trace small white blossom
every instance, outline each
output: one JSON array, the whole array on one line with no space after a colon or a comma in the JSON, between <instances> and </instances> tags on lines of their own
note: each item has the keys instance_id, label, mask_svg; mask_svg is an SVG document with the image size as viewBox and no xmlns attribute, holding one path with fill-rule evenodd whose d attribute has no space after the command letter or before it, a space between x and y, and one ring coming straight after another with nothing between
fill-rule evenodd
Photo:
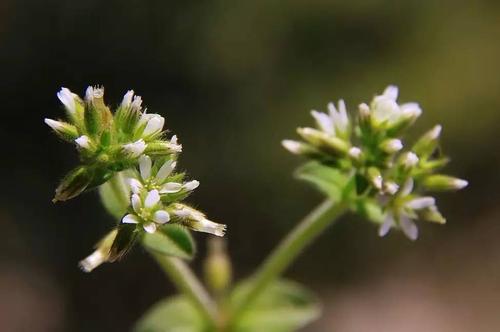
<instances>
[{"instance_id":1,"label":"small white blossom","mask_svg":"<svg viewBox=\"0 0 500 332\"><path fill-rule=\"evenodd\" d=\"M124 150L128 153L130 157L134 158L138 157L143 153L147 146L143 139L139 139L138 141L131 143L130 143L123 145Z\"/></svg>"},{"instance_id":2,"label":"small white blossom","mask_svg":"<svg viewBox=\"0 0 500 332\"><path fill-rule=\"evenodd\" d=\"M419 159L416 154L412 152L407 152L409 153L405 153L402 159L403 161L403 165L407 168L412 168L412 167L416 166L419 161Z\"/></svg>"},{"instance_id":3,"label":"small white blossom","mask_svg":"<svg viewBox=\"0 0 500 332\"><path fill-rule=\"evenodd\" d=\"M142 100L141 96L134 96L133 100L131 104L131 108L134 110L139 111L141 111L142 107Z\"/></svg>"},{"instance_id":4,"label":"small white blossom","mask_svg":"<svg viewBox=\"0 0 500 332\"><path fill-rule=\"evenodd\" d=\"M383 141L381 145L382 150L383 150L387 153L391 154L399 151L403 148L403 144L402 144L401 140L397 139L388 139L384 141Z\"/></svg>"},{"instance_id":5,"label":"small white blossom","mask_svg":"<svg viewBox=\"0 0 500 332\"><path fill-rule=\"evenodd\" d=\"M122 218L122 223L133 224L141 224L144 230L149 233L154 233L157 229L158 225L162 225L170 221L170 215L167 211L163 210L160 201L160 196L158 190L152 190L147 193L144 200L144 204L139 194L134 193L131 198L131 203L133 212L126 215Z\"/></svg>"},{"instance_id":6,"label":"small white blossom","mask_svg":"<svg viewBox=\"0 0 500 332\"><path fill-rule=\"evenodd\" d=\"M384 182L384 191L390 195L392 195L396 194L399 189L399 187L396 183L391 181L386 181L388 182Z\"/></svg>"},{"instance_id":7,"label":"small white blossom","mask_svg":"<svg viewBox=\"0 0 500 332\"><path fill-rule=\"evenodd\" d=\"M85 100L88 102L93 102L91 101L95 98L102 98L104 95L104 89L105 88L96 86L94 87L90 86L86 89L85 96Z\"/></svg>"},{"instance_id":8,"label":"small white blossom","mask_svg":"<svg viewBox=\"0 0 500 332\"><path fill-rule=\"evenodd\" d=\"M54 130L57 131L63 130L64 128L64 123L60 121L53 120L48 118L45 118L44 121L46 124Z\"/></svg>"},{"instance_id":9,"label":"small white blossom","mask_svg":"<svg viewBox=\"0 0 500 332\"><path fill-rule=\"evenodd\" d=\"M193 181L186 182L183 186L184 189L188 191L191 191L197 188L200 184L200 182L196 180L191 180Z\"/></svg>"},{"instance_id":10,"label":"small white blossom","mask_svg":"<svg viewBox=\"0 0 500 332\"><path fill-rule=\"evenodd\" d=\"M57 94L58 99L62 102L66 109L70 114L74 114L76 111L75 97L77 97L76 95L72 93L69 89L63 87Z\"/></svg>"},{"instance_id":11,"label":"small white blossom","mask_svg":"<svg viewBox=\"0 0 500 332\"><path fill-rule=\"evenodd\" d=\"M356 147L351 147L348 152L349 156L354 159L357 160L361 157L362 151L360 148Z\"/></svg>"},{"instance_id":12,"label":"small white blossom","mask_svg":"<svg viewBox=\"0 0 500 332\"><path fill-rule=\"evenodd\" d=\"M303 150L303 143L293 140L283 140L282 142L282 146L286 149L292 153L296 154L300 154Z\"/></svg>"}]
</instances>

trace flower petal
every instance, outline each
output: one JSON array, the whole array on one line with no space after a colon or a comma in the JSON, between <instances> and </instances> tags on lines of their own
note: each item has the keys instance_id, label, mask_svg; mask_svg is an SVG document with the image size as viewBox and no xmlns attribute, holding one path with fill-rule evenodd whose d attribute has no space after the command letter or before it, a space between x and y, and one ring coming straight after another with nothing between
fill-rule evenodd
<instances>
[{"instance_id":1,"label":"flower petal","mask_svg":"<svg viewBox=\"0 0 500 332\"><path fill-rule=\"evenodd\" d=\"M188 191L191 191L197 188L200 184L200 182L196 180L193 180L188 182L183 185L183 188Z\"/></svg>"},{"instance_id":2,"label":"flower petal","mask_svg":"<svg viewBox=\"0 0 500 332\"><path fill-rule=\"evenodd\" d=\"M415 223L409 218L405 216L401 216L399 222L401 228L403 232L407 237L413 241L415 241L418 237L418 229Z\"/></svg>"},{"instance_id":3,"label":"flower petal","mask_svg":"<svg viewBox=\"0 0 500 332\"><path fill-rule=\"evenodd\" d=\"M150 178L151 174L151 172L152 162L150 157L146 155L144 155L139 158L139 163L140 173L143 180L146 180Z\"/></svg>"},{"instance_id":4,"label":"flower petal","mask_svg":"<svg viewBox=\"0 0 500 332\"><path fill-rule=\"evenodd\" d=\"M169 182L164 185L163 186L160 191L162 193L175 193L180 191L182 187L182 184L173 182Z\"/></svg>"},{"instance_id":5,"label":"flower petal","mask_svg":"<svg viewBox=\"0 0 500 332\"><path fill-rule=\"evenodd\" d=\"M170 216L168 212L163 210L160 210L155 212L153 218L155 222L159 224L163 224L167 223L170 219Z\"/></svg>"},{"instance_id":6,"label":"flower petal","mask_svg":"<svg viewBox=\"0 0 500 332\"><path fill-rule=\"evenodd\" d=\"M142 206L142 203L140 198L139 195L135 194L133 194L131 200L132 205L133 209L136 213L140 213L140 210Z\"/></svg>"},{"instance_id":7,"label":"flower petal","mask_svg":"<svg viewBox=\"0 0 500 332\"><path fill-rule=\"evenodd\" d=\"M392 213L388 213L386 216L384 221L380 227L378 233L380 237L384 237L390 230L395 224L395 221L393 217Z\"/></svg>"},{"instance_id":8,"label":"flower petal","mask_svg":"<svg viewBox=\"0 0 500 332\"><path fill-rule=\"evenodd\" d=\"M424 196L426 197L422 197L416 198L411 200L406 203L406 207L410 208L411 209L418 210L430 207L431 206L435 205L435 200L434 198L429 196Z\"/></svg>"},{"instance_id":9,"label":"flower petal","mask_svg":"<svg viewBox=\"0 0 500 332\"><path fill-rule=\"evenodd\" d=\"M128 181L129 187L130 187L132 192L136 194L139 194L143 187L142 183L138 180L133 178L129 178Z\"/></svg>"},{"instance_id":10,"label":"flower petal","mask_svg":"<svg viewBox=\"0 0 500 332\"><path fill-rule=\"evenodd\" d=\"M137 216L133 214L128 214L122 218L122 223L131 224L135 224L139 223L139 220Z\"/></svg>"},{"instance_id":11,"label":"flower petal","mask_svg":"<svg viewBox=\"0 0 500 332\"><path fill-rule=\"evenodd\" d=\"M160 200L160 196L158 190L157 191L156 189L149 192L148 193L145 200L145 207L149 209L155 206Z\"/></svg>"},{"instance_id":12,"label":"flower petal","mask_svg":"<svg viewBox=\"0 0 500 332\"><path fill-rule=\"evenodd\" d=\"M156 180L161 183L162 182L169 176L175 167L176 163L172 160L169 160L165 162L158 171L156 175Z\"/></svg>"},{"instance_id":13,"label":"flower petal","mask_svg":"<svg viewBox=\"0 0 500 332\"><path fill-rule=\"evenodd\" d=\"M143 229L148 233L155 233L157 228L157 225L155 223L151 222L147 223L146 222L143 226Z\"/></svg>"}]
</instances>

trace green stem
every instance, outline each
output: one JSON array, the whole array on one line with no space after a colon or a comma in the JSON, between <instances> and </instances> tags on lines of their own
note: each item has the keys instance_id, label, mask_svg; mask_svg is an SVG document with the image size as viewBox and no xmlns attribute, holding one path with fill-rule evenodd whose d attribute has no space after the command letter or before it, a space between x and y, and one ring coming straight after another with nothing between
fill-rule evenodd
<instances>
[{"instance_id":1,"label":"green stem","mask_svg":"<svg viewBox=\"0 0 500 332\"><path fill-rule=\"evenodd\" d=\"M178 290L186 296L198 310L201 315L215 327L218 317L216 304L188 266L180 259L173 257L150 252L165 273L173 282Z\"/></svg>"},{"instance_id":2,"label":"green stem","mask_svg":"<svg viewBox=\"0 0 500 332\"><path fill-rule=\"evenodd\" d=\"M266 288L272 281L276 279L307 246L321 233L340 216L347 211L347 203L335 203L331 200L327 199L302 220L294 229L279 245L264 262L251 279L250 287L243 298L238 303L233 313L231 322L234 322L253 302Z\"/></svg>"},{"instance_id":3,"label":"green stem","mask_svg":"<svg viewBox=\"0 0 500 332\"><path fill-rule=\"evenodd\" d=\"M213 326L216 326L217 316L216 305L206 290L185 262L175 257L163 255L151 252L152 255L165 273L175 285L179 292L183 293L192 303L198 309L199 313ZM130 203L129 196L129 192L122 173L117 173L109 182L112 192L126 210Z\"/></svg>"}]
</instances>

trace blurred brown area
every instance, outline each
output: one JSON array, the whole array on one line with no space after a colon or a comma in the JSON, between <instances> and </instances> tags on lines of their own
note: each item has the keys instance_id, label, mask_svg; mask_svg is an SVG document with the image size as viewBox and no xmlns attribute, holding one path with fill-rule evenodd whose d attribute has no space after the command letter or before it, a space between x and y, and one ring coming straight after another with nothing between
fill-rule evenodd
<instances>
[{"instance_id":1,"label":"blurred brown area","mask_svg":"<svg viewBox=\"0 0 500 332\"><path fill-rule=\"evenodd\" d=\"M384 239L377 238L375 226L349 215L322 236L286 274L316 289L325 305L323 318L307 329L311 331L496 331L500 330L499 205L499 191L500 49L500 4L496 1L271 1L69 1L3 0L0 4L0 73L2 164L2 190L0 194L0 331L126 331L144 310L174 290L147 255L137 249L121 263L107 265L88 275L78 270L77 263L115 222L101 209L94 192L63 204L53 205L50 201L56 182L77 162L71 146L58 142L42 122L44 117L56 118L63 113L55 94L62 85L82 94L88 84L104 84L108 103L116 105L125 91L132 88L143 97L148 110L166 115L167 125L185 147L180 165L202 184L191 200L213 219L229 224L229 248L239 277L245 276L301 217L322 199L318 193L293 179L291 173L300 162L281 149L280 139L293 137L296 125L310 123L309 109L324 109L328 101L345 98L350 110L389 84L399 84L402 101L418 101L425 111L412 137L439 121L443 126L443 148L453 159L448 172L471 181L466 192L438 195L439 206L448 219L446 226L421 225L421 239L413 244L396 232ZM196 235L203 258L205 236Z\"/></svg>"}]
</instances>

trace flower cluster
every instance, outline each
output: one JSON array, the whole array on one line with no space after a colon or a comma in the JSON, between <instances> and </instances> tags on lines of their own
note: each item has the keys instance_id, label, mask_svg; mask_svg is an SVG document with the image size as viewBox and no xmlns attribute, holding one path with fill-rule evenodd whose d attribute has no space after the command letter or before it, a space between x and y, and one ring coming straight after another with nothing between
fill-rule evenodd
<instances>
[{"instance_id":1,"label":"flower cluster","mask_svg":"<svg viewBox=\"0 0 500 332\"><path fill-rule=\"evenodd\" d=\"M203 213L181 202L195 189L199 186L199 182L195 180L184 182L185 174L175 172L177 156L182 150L176 135L167 140L163 128L165 120L161 115L147 113L142 108L142 99L131 90L125 94L121 103L114 113L104 103L104 89L100 87L88 87L83 100L64 87L56 94L66 109L67 121L59 120L45 119L45 123L50 126L59 137L75 144L80 156L81 164L66 176L56 190L54 201L62 201L70 199L85 191L104 184L113 179L121 179L123 174L128 177L124 192L127 196L128 206L117 227L106 236L97 246L97 250L79 264L86 271L90 271L105 261L111 262L121 257L130 249L137 239L156 232L169 224L178 224L195 231L223 236L227 226L209 221Z\"/></svg>"},{"instance_id":2,"label":"flower cluster","mask_svg":"<svg viewBox=\"0 0 500 332\"><path fill-rule=\"evenodd\" d=\"M67 175L56 190L54 201L64 201L77 196L87 189L96 187L107 181L117 172L127 169L136 165L139 157L143 154L154 156L168 156L182 151L181 145L177 144L175 135L170 141L164 139L164 118L157 114L149 114L142 110L142 100L140 96L135 96L132 90L126 93L121 104L114 114L104 103L104 88L89 86L83 99L66 88L62 88L56 95L63 104L66 112L66 121L62 120L45 119L45 123L62 139L75 144L79 152L81 164Z\"/></svg>"},{"instance_id":3,"label":"flower cluster","mask_svg":"<svg viewBox=\"0 0 500 332\"><path fill-rule=\"evenodd\" d=\"M445 219L439 212L434 198L424 193L428 191L457 190L466 187L468 181L437 173L449 160L442 155L439 146L439 137L442 129L438 124L406 149L402 137L406 129L412 125L422 112L420 106L416 103L397 104L398 88L394 86L388 86L382 94L374 97L370 104L359 104L357 116L353 119L349 118L344 101L340 100L336 107L332 102L328 106L328 113L311 111L318 128L298 128L298 133L304 141L284 140L281 144L293 154L304 155L337 170L354 179L356 192L355 207L359 212L359 207L375 206L380 207L380 213L368 213L368 217L380 224L379 233L383 237L392 228L400 228L412 241L418 237L418 229L413 220L418 219L445 224Z\"/></svg>"}]
</instances>

